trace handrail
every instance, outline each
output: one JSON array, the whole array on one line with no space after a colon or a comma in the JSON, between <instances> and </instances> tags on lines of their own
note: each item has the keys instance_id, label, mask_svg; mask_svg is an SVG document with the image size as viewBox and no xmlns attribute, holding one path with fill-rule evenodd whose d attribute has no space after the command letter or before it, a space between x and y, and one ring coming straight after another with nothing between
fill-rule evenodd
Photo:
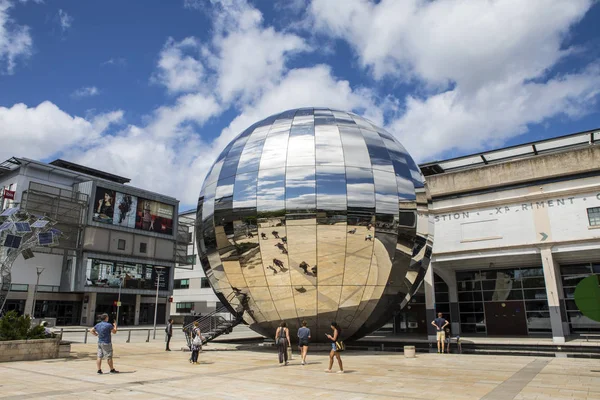
<instances>
[{"instance_id":1,"label":"handrail","mask_svg":"<svg viewBox=\"0 0 600 400\"><path fill-rule=\"evenodd\" d=\"M200 316L195 320L188 324L182 327L183 332L184 331L188 331L194 324L196 322L200 323L212 317L217 316L217 314L230 313L227 307L223 306L218 309L215 310L208 314Z\"/></svg>"}]
</instances>

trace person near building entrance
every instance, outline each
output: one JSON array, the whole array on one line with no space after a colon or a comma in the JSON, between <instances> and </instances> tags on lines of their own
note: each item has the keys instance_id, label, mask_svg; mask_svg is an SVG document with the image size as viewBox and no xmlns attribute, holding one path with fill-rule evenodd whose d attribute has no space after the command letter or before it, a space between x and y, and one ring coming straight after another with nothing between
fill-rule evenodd
<instances>
[{"instance_id":1,"label":"person near building entrance","mask_svg":"<svg viewBox=\"0 0 600 400\"><path fill-rule=\"evenodd\" d=\"M285 321L281 321L280 327L277 328L275 338L276 336L276 343L278 351L279 362L281 366L288 365L288 358L287 347L291 345L289 333L289 330Z\"/></svg>"},{"instance_id":2,"label":"person near building entrance","mask_svg":"<svg viewBox=\"0 0 600 400\"><path fill-rule=\"evenodd\" d=\"M117 333L117 326L116 321L112 324L108 322L108 314L105 313L100 316L101 321L89 330L93 335L98 337L97 366L97 374L103 374L101 367L102 361L105 357L110 368L110 373L118 373L119 371L115 370L113 363L113 352L111 335Z\"/></svg>"},{"instance_id":3,"label":"person near building entrance","mask_svg":"<svg viewBox=\"0 0 600 400\"><path fill-rule=\"evenodd\" d=\"M164 351L171 351L169 347L171 338L173 333L173 319L169 319L167 324L165 330L167 336L166 341L166 350Z\"/></svg>"},{"instance_id":4,"label":"person near building entrance","mask_svg":"<svg viewBox=\"0 0 600 400\"><path fill-rule=\"evenodd\" d=\"M302 321L302 327L298 331L299 346L301 351L301 360L302 358L301 364L304 365L306 364L306 357L308 349L309 340L311 339L310 329L306 327L308 326L306 321Z\"/></svg>"},{"instance_id":5,"label":"person near building entrance","mask_svg":"<svg viewBox=\"0 0 600 400\"><path fill-rule=\"evenodd\" d=\"M438 316L435 320L430 323L436 327L437 333L437 345L438 353L444 353L445 337L445 328L450 324L447 320L443 318L443 314L439 311Z\"/></svg>"}]
</instances>

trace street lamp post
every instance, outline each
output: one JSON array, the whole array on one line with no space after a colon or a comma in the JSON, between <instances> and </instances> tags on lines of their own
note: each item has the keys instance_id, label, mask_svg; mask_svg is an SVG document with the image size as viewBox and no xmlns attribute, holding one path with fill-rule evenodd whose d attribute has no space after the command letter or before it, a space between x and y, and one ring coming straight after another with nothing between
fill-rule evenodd
<instances>
[{"instance_id":1,"label":"street lamp post","mask_svg":"<svg viewBox=\"0 0 600 400\"><path fill-rule=\"evenodd\" d=\"M157 313L158 305L158 295L160 284L160 279L163 272L164 271L162 271L164 267L154 267L156 271L156 297L155 301L154 320L154 326L153 339L156 339Z\"/></svg>"},{"instance_id":2,"label":"street lamp post","mask_svg":"<svg viewBox=\"0 0 600 400\"><path fill-rule=\"evenodd\" d=\"M35 311L37 292L39 284L40 276L46 268L36 267L36 271L37 275L36 285L34 291L33 300L32 315L32 319L36 318L35 317Z\"/></svg>"},{"instance_id":3,"label":"street lamp post","mask_svg":"<svg viewBox=\"0 0 600 400\"><path fill-rule=\"evenodd\" d=\"M120 325L119 320L119 311L121 303L120 299L121 297L121 292L123 281L123 275L121 275L120 278L120 284L118 294L117 306L116 317L116 321L117 325Z\"/></svg>"}]
</instances>

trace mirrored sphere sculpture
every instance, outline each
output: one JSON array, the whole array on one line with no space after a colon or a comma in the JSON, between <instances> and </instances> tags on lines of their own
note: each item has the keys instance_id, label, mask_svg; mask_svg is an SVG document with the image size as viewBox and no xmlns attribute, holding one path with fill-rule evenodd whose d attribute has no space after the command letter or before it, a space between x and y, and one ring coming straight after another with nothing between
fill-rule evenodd
<instances>
[{"instance_id":1,"label":"mirrored sphere sculpture","mask_svg":"<svg viewBox=\"0 0 600 400\"><path fill-rule=\"evenodd\" d=\"M356 114L323 108L305 108L286 111L257 122L234 139L219 156L206 177L198 202L196 237L201 263L211 285L221 302L243 318L253 330L272 338L281 320L288 322L293 341L301 322L306 319L314 341L324 342L333 320L341 326L343 340L357 339L379 328L408 303L422 281L429 263L433 238L429 223L428 202L424 180L418 167L403 146L388 132Z\"/></svg>"}]
</instances>

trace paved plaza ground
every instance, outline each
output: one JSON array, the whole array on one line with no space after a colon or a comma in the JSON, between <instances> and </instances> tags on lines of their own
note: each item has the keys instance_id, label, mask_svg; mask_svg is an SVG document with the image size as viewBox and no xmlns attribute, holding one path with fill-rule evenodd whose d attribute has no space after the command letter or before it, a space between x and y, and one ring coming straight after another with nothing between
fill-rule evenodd
<instances>
[{"instance_id":1,"label":"paved plaza ground","mask_svg":"<svg viewBox=\"0 0 600 400\"><path fill-rule=\"evenodd\" d=\"M200 356L201 365L188 364L189 353L179 351L165 352L162 341L115 343L115 367L122 372L118 375L97 375L95 367L96 344L73 344L70 359L4 363L0 364L0 399L87 399L107 395L114 399L126 398L139 399L199 398L206 399L425 399L600 399L600 361L592 359L542 358L502 356L418 354L416 359L407 359L400 353L365 352L361 351L344 353L343 357L346 374L328 374L324 372L328 359L326 353L310 353L308 366L301 366L296 354L288 367L279 367L275 349L258 348L254 345L240 345L212 342ZM179 340L172 343L172 349L179 349L185 344Z\"/></svg>"}]
</instances>

